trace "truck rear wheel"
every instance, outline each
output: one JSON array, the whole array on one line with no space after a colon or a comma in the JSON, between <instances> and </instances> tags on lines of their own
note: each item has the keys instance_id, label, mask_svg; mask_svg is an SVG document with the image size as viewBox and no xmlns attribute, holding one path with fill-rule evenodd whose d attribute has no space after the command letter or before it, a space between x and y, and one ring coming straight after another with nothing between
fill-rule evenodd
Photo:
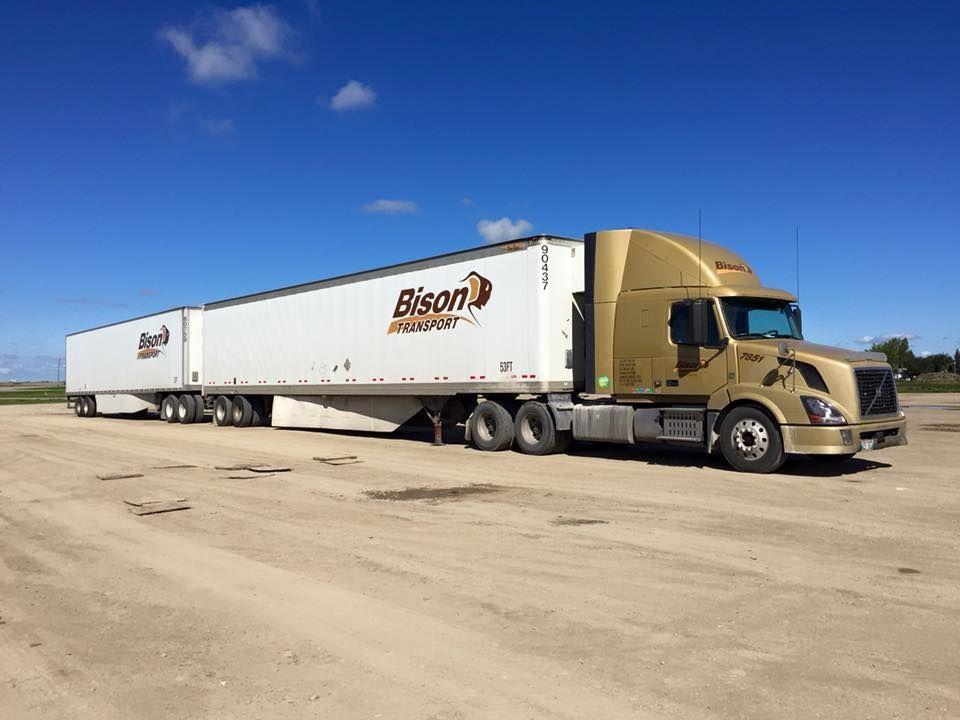
<instances>
[{"instance_id":1,"label":"truck rear wheel","mask_svg":"<svg viewBox=\"0 0 960 720\"><path fill-rule=\"evenodd\" d=\"M765 473L773 472L782 466L786 458L778 425L763 411L755 407L746 406L733 409L723 420L720 433L720 443L723 456L732 467L742 472Z\"/></svg>"},{"instance_id":2,"label":"truck rear wheel","mask_svg":"<svg viewBox=\"0 0 960 720\"><path fill-rule=\"evenodd\" d=\"M251 426L253 418L253 409L251 403L246 397L237 395L233 398L231 410L232 416L232 424L237 427L247 427Z\"/></svg>"},{"instance_id":3,"label":"truck rear wheel","mask_svg":"<svg viewBox=\"0 0 960 720\"><path fill-rule=\"evenodd\" d=\"M553 453L558 450L560 441L551 412L547 406L542 403L534 401L528 401L521 406L514 419L515 431L515 439L518 447L525 453L535 455L544 455Z\"/></svg>"},{"instance_id":4,"label":"truck rear wheel","mask_svg":"<svg viewBox=\"0 0 960 720\"><path fill-rule=\"evenodd\" d=\"M83 412L83 397L74 398L74 408L76 417L84 417Z\"/></svg>"},{"instance_id":5,"label":"truck rear wheel","mask_svg":"<svg viewBox=\"0 0 960 720\"><path fill-rule=\"evenodd\" d=\"M222 427L233 425L232 404L232 398L222 395L217 397L214 406L213 417L216 425Z\"/></svg>"},{"instance_id":6,"label":"truck rear wheel","mask_svg":"<svg viewBox=\"0 0 960 720\"><path fill-rule=\"evenodd\" d=\"M479 404L471 416L471 436L475 446L479 449L487 451L500 451L508 449L514 440L514 423L510 413L499 404L492 401L484 401Z\"/></svg>"},{"instance_id":7,"label":"truck rear wheel","mask_svg":"<svg viewBox=\"0 0 960 720\"><path fill-rule=\"evenodd\" d=\"M177 405L177 421L181 424L189 424L195 422L196 408L196 400L193 395L185 394L180 396Z\"/></svg>"}]
</instances>

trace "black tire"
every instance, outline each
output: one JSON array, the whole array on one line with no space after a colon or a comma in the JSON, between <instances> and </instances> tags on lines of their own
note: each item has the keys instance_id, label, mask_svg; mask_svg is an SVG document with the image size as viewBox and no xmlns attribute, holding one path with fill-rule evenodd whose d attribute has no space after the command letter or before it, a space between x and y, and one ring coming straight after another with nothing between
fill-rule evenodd
<instances>
[{"instance_id":1,"label":"black tire","mask_svg":"<svg viewBox=\"0 0 960 720\"><path fill-rule=\"evenodd\" d=\"M89 418L96 416L96 401L94 396L86 396L82 398L82 417Z\"/></svg>"},{"instance_id":2,"label":"black tire","mask_svg":"<svg viewBox=\"0 0 960 720\"><path fill-rule=\"evenodd\" d=\"M195 401L195 407L194 422L199 423L203 422L205 418L205 405L204 398L201 394L194 397Z\"/></svg>"},{"instance_id":3,"label":"black tire","mask_svg":"<svg viewBox=\"0 0 960 720\"><path fill-rule=\"evenodd\" d=\"M720 432L720 443L723 456L732 467L740 472L763 473L772 472L780 468L786 459L779 427L775 421L765 412L755 407L743 406L733 409L723 420Z\"/></svg>"},{"instance_id":4,"label":"black tire","mask_svg":"<svg viewBox=\"0 0 960 720\"><path fill-rule=\"evenodd\" d=\"M471 435L473 443L478 449L486 451L500 451L508 449L512 445L514 438L514 426L513 419L508 411L499 404L492 401L486 401L479 404L471 416Z\"/></svg>"},{"instance_id":5,"label":"black tire","mask_svg":"<svg viewBox=\"0 0 960 720\"><path fill-rule=\"evenodd\" d=\"M76 417L80 418L84 417L83 412L83 397L78 397L74 399L74 408Z\"/></svg>"},{"instance_id":6,"label":"black tire","mask_svg":"<svg viewBox=\"0 0 960 720\"><path fill-rule=\"evenodd\" d=\"M253 419L253 409L249 400L243 396L235 396L232 401L231 413L232 415L232 424L237 427L250 427Z\"/></svg>"},{"instance_id":7,"label":"black tire","mask_svg":"<svg viewBox=\"0 0 960 720\"><path fill-rule=\"evenodd\" d=\"M169 423L177 423L177 408L179 400L178 396L172 394L164 397L161 407L161 419Z\"/></svg>"},{"instance_id":8,"label":"black tire","mask_svg":"<svg viewBox=\"0 0 960 720\"><path fill-rule=\"evenodd\" d=\"M177 405L177 421L181 424L190 424L195 421L196 407L196 401L194 395L184 394L179 397Z\"/></svg>"},{"instance_id":9,"label":"black tire","mask_svg":"<svg viewBox=\"0 0 960 720\"><path fill-rule=\"evenodd\" d=\"M233 426L232 403L232 398L222 395L217 397L214 406L213 418L216 425L222 427Z\"/></svg>"},{"instance_id":10,"label":"black tire","mask_svg":"<svg viewBox=\"0 0 960 720\"><path fill-rule=\"evenodd\" d=\"M524 453L534 455L546 455L556 452L558 447L558 436L553 417L549 409L545 404L535 401L528 401L519 408L514 419L516 445Z\"/></svg>"}]
</instances>

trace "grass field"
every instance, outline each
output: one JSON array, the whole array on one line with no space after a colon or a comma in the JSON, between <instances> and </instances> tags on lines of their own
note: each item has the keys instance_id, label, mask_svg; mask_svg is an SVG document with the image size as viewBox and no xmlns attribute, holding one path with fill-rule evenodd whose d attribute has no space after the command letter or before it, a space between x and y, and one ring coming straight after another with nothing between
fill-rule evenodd
<instances>
[{"instance_id":1,"label":"grass field","mask_svg":"<svg viewBox=\"0 0 960 720\"><path fill-rule=\"evenodd\" d=\"M898 392L902 394L913 393L955 393L960 392L960 383L927 383L905 382L897 382Z\"/></svg>"},{"instance_id":2,"label":"grass field","mask_svg":"<svg viewBox=\"0 0 960 720\"><path fill-rule=\"evenodd\" d=\"M0 406L7 405L42 403L62 403L66 401L64 385L37 385L35 386L14 386L0 387Z\"/></svg>"}]
</instances>

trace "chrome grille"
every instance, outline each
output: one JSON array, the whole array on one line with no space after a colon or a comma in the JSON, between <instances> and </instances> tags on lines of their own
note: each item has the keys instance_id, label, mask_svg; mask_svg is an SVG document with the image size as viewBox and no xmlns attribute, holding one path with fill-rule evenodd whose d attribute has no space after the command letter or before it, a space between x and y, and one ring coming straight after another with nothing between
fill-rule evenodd
<instances>
[{"instance_id":1,"label":"chrome grille","mask_svg":"<svg viewBox=\"0 0 960 720\"><path fill-rule=\"evenodd\" d=\"M866 417L883 416L896 414L899 410L895 381L889 368L859 368L855 370L860 406L860 418Z\"/></svg>"}]
</instances>

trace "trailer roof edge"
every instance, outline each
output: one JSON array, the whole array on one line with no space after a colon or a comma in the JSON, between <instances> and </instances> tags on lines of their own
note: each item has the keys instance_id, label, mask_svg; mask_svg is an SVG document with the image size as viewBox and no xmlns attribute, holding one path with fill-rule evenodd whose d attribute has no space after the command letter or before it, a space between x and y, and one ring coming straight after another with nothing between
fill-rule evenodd
<instances>
[{"instance_id":1,"label":"trailer roof edge","mask_svg":"<svg viewBox=\"0 0 960 720\"><path fill-rule=\"evenodd\" d=\"M179 310L200 309L204 307L200 305L187 305L183 306L175 306L167 309L117 321L85 329L67 333L64 337L69 337L121 324L149 318Z\"/></svg>"},{"instance_id":2,"label":"trailer roof edge","mask_svg":"<svg viewBox=\"0 0 960 720\"><path fill-rule=\"evenodd\" d=\"M464 260L492 256L518 244L529 246L545 239L573 246L583 245L583 240L548 234L540 234L498 243L460 250L411 261L346 274L234 297L203 304L204 310L213 310L256 301L306 292L317 289L342 285L357 281L386 277L404 272L440 266L459 256Z\"/></svg>"}]
</instances>

